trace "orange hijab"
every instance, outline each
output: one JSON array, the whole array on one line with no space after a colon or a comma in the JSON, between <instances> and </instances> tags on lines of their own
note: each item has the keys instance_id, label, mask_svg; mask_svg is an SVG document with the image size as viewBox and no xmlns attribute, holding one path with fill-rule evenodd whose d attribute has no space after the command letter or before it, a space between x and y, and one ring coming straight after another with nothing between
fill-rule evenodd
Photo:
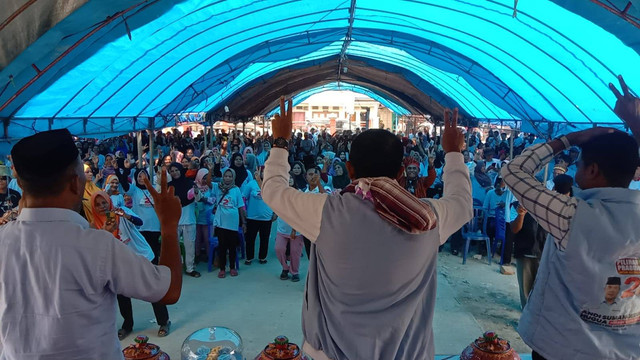
<instances>
[{"instance_id":1,"label":"orange hijab","mask_svg":"<svg viewBox=\"0 0 640 360\"><path fill-rule=\"evenodd\" d=\"M109 210L115 219L117 226L113 234L116 238L120 239L119 232L119 216L113 213L113 205L109 195L103 191L98 191L93 194L91 198L91 205L92 209L93 219L92 227L98 229L102 229L107 222L107 218L106 214L102 214L97 210L96 205L96 200L100 197L104 199L108 202L109 206Z\"/></svg>"},{"instance_id":2,"label":"orange hijab","mask_svg":"<svg viewBox=\"0 0 640 360\"><path fill-rule=\"evenodd\" d=\"M85 187L84 195L83 200L83 208L85 216L90 224L93 222L93 214L91 202L92 195L96 192L101 191L101 190L93 181L87 180ZM85 171L90 167L85 164L84 167Z\"/></svg>"}]
</instances>

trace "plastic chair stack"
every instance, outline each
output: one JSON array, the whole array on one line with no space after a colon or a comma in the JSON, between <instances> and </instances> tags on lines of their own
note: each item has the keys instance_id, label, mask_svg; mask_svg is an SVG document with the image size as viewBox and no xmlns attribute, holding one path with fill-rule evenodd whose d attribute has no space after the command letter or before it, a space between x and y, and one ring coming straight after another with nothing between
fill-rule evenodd
<instances>
[{"instance_id":1,"label":"plastic chair stack","mask_svg":"<svg viewBox=\"0 0 640 360\"><path fill-rule=\"evenodd\" d=\"M485 241L487 249L488 264L491 265L491 240L487 234L486 230L487 226L487 217L485 216L483 207L479 206L474 206L474 217L463 227L462 232L463 239L465 239L465 245L463 253L463 264L466 264L466 260L468 253L471 241Z\"/></svg>"}]
</instances>

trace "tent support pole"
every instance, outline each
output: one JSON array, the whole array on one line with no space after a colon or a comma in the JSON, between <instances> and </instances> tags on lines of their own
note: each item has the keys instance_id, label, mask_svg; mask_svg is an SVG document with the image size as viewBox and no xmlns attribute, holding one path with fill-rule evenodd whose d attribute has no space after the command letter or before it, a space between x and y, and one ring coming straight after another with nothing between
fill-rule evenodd
<instances>
[{"instance_id":1,"label":"tent support pole","mask_svg":"<svg viewBox=\"0 0 640 360\"><path fill-rule=\"evenodd\" d=\"M149 169L148 169L150 181L153 185L154 177L154 155L156 151L155 148L155 132L154 134L155 126L155 118L149 118L149 128L148 132L149 136L149 144L148 161L148 165ZM162 161L159 156L157 161Z\"/></svg>"},{"instance_id":2,"label":"tent support pole","mask_svg":"<svg viewBox=\"0 0 640 360\"><path fill-rule=\"evenodd\" d=\"M510 143L510 156L509 158L511 162L513 160L514 152L514 142L515 130L513 129L511 130Z\"/></svg>"},{"instance_id":3,"label":"tent support pole","mask_svg":"<svg viewBox=\"0 0 640 360\"><path fill-rule=\"evenodd\" d=\"M138 164L137 168L141 168L143 167L142 160L143 151L142 146L142 131L138 131L137 134L137 140Z\"/></svg>"},{"instance_id":4,"label":"tent support pole","mask_svg":"<svg viewBox=\"0 0 640 360\"><path fill-rule=\"evenodd\" d=\"M215 121L212 120L210 124L210 134L211 148L212 150L215 146L214 137L215 130L214 132L214 125Z\"/></svg>"}]
</instances>

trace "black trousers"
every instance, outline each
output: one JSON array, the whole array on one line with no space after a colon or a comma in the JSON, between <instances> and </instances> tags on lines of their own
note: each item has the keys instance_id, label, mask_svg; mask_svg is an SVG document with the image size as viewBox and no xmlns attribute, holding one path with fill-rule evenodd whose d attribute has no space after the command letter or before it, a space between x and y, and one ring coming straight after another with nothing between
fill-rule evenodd
<instances>
[{"instance_id":1,"label":"black trousers","mask_svg":"<svg viewBox=\"0 0 640 360\"><path fill-rule=\"evenodd\" d=\"M117 299L120 313L124 320L122 328L131 331L134 325L131 299L125 296L117 294ZM141 233L152 249L154 254L153 264L157 266L160 253L160 232L155 232L143 231ZM167 324L169 320L168 310L166 305L159 303L152 303L152 305L158 325L163 326Z\"/></svg>"},{"instance_id":2,"label":"black trousers","mask_svg":"<svg viewBox=\"0 0 640 360\"><path fill-rule=\"evenodd\" d=\"M462 235L462 228L453 234L452 234L449 240L450 246L450 251L453 252L455 251L462 252L464 247L465 241Z\"/></svg>"},{"instance_id":3,"label":"black trousers","mask_svg":"<svg viewBox=\"0 0 640 360\"><path fill-rule=\"evenodd\" d=\"M118 294L117 299L120 313L124 320L121 328L130 331L132 330L134 325L132 307L131 298ZM166 305L159 303L152 303L153 308L157 323L161 326L167 325L169 318L168 311Z\"/></svg>"},{"instance_id":4,"label":"black trousers","mask_svg":"<svg viewBox=\"0 0 640 360\"><path fill-rule=\"evenodd\" d=\"M255 243L258 232L260 237L259 252L259 259L262 260L266 259L268 252L268 247L272 224L269 220L266 221L247 219L247 232L245 237L246 245L246 260L253 260L255 256Z\"/></svg>"},{"instance_id":5,"label":"black trousers","mask_svg":"<svg viewBox=\"0 0 640 360\"><path fill-rule=\"evenodd\" d=\"M237 248L239 241L238 230L230 230L216 227L215 233L218 238L218 246L217 250L219 259L219 264L220 270L226 270L227 251L229 258L229 268L234 270L236 266Z\"/></svg>"},{"instance_id":6,"label":"black trousers","mask_svg":"<svg viewBox=\"0 0 640 360\"><path fill-rule=\"evenodd\" d=\"M305 249L306 254L308 259L310 258L310 252L311 244L310 240L305 237L303 237L303 238Z\"/></svg>"},{"instance_id":7,"label":"black trousers","mask_svg":"<svg viewBox=\"0 0 640 360\"><path fill-rule=\"evenodd\" d=\"M161 249L161 245L159 239L161 234L160 232L142 231L140 232L147 242L150 246L154 254L154 258L151 262L155 265L158 265Z\"/></svg>"}]
</instances>

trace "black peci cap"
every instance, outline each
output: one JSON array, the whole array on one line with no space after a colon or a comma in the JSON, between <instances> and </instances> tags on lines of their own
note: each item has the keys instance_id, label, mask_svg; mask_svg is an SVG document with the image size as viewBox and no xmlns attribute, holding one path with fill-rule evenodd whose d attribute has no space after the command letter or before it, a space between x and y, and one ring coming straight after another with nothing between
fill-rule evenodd
<instances>
[{"instance_id":1,"label":"black peci cap","mask_svg":"<svg viewBox=\"0 0 640 360\"><path fill-rule=\"evenodd\" d=\"M26 180L43 177L49 177L53 175L62 173L74 161L78 158L79 153L71 133L66 129L61 129L43 132L21 139L13 148L11 152L14 167L16 172L19 177Z\"/></svg>"},{"instance_id":2,"label":"black peci cap","mask_svg":"<svg viewBox=\"0 0 640 360\"><path fill-rule=\"evenodd\" d=\"M621 285L621 278L619 277L609 277L607 280L606 286L607 285Z\"/></svg>"}]
</instances>

